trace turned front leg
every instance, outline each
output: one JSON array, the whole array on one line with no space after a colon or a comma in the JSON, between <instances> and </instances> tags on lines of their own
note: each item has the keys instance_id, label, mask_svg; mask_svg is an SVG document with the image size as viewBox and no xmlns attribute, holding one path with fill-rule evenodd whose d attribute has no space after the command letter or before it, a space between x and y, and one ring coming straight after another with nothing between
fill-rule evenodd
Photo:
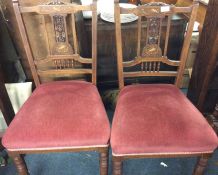
<instances>
[{"instance_id":1,"label":"turned front leg","mask_svg":"<svg viewBox=\"0 0 218 175\"><path fill-rule=\"evenodd\" d=\"M122 175L122 160L117 160L113 159L113 175Z\"/></svg>"},{"instance_id":2,"label":"turned front leg","mask_svg":"<svg viewBox=\"0 0 218 175\"><path fill-rule=\"evenodd\" d=\"M209 161L209 156L201 156L198 160L194 170L193 175L203 175L204 173L204 171L207 165L208 159Z\"/></svg>"},{"instance_id":3,"label":"turned front leg","mask_svg":"<svg viewBox=\"0 0 218 175\"><path fill-rule=\"evenodd\" d=\"M100 175L108 175L108 149L104 150L106 151L100 153Z\"/></svg>"},{"instance_id":4,"label":"turned front leg","mask_svg":"<svg viewBox=\"0 0 218 175\"><path fill-rule=\"evenodd\" d=\"M22 157L20 157L22 156L18 154L16 155L10 155L10 156L13 160L19 175L28 175L28 173L26 165Z\"/></svg>"}]
</instances>

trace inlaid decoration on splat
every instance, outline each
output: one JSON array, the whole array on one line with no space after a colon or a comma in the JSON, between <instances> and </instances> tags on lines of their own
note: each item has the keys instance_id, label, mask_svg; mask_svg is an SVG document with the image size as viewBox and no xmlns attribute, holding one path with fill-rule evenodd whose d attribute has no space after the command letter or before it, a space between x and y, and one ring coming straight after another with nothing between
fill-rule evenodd
<instances>
[{"instance_id":1,"label":"inlaid decoration on splat","mask_svg":"<svg viewBox=\"0 0 218 175\"><path fill-rule=\"evenodd\" d=\"M70 44L66 43L56 43L53 49L52 54L55 55L67 55L73 53L73 50Z\"/></svg>"},{"instance_id":2,"label":"inlaid decoration on splat","mask_svg":"<svg viewBox=\"0 0 218 175\"><path fill-rule=\"evenodd\" d=\"M159 38L160 33L159 33L161 26L162 19L154 17L155 18L148 18L147 22L148 24L147 28L148 32L148 36L147 40L148 40L147 44L158 44Z\"/></svg>"},{"instance_id":3,"label":"inlaid decoration on splat","mask_svg":"<svg viewBox=\"0 0 218 175\"><path fill-rule=\"evenodd\" d=\"M150 17L152 18L147 18L147 35L146 44L142 51L142 56L145 57L161 57L162 55L162 51L160 47L160 40L161 30L162 18L152 17L154 18Z\"/></svg>"},{"instance_id":4,"label":"inlaid decoration on splat","mask_svg":"<svg viewBox=\"0 0 218 175\"><path fill-rule=\"evenodd\" d=\"M160 45L154 44L147 44L143 49L142 53L142 57L161 57L162 55L162 51L160 47L158 46Z\"/></svg>"},{"instance_id":5,"label":"inlaid decoration on splat","mask_svg":"<svg viewBox=\"0 0 218 175\"><path fill-rule=\"evenodd\" d=\"M159 2L161 3L149 3L145 5L145 7L147 6L151 7L149 13L148 11L149 15L147 17L147 31L146 44L142 50L142 52L141 56L147 58L161 58L163 55L162 50L160 47L160 41L161 33L162 21L165 16L161 14L161 8L158 7L163 6L168 6L168 4L163 3ZM159 72L161 63L160 61L154 62L156 61L150 62L152 61L146 61L141 63L141 71L150 72ZM153 5L154 7L154 8L152 7ZM154 14L154 16L151 15Z\"/></svg>"},{"instance_id":6,"label":"inlaid decoration on splat","mask_svg":"<svg viewBox=\"0 0 218 175\"><path fill-rule=\"evenodd\" d=\"M142 51L142 56L145 57L161 57L162 55L162 51L160 47L160 41L161 29L162 21L164 17L164 16L151 16L147 17L147 35L146 44ZM156 9L157 7L158 6L165 6L168 4L162 3L149 3L144 6L155 6Z\"/></svg>"},{"instance_id":7,"label":"inlaid decoration on splat","mask_svg":"<svg viewBox=\"0 0 218 175\"><path fill-rule=\"evenodd\" d=\"M55 44L52 51L52 54L57 55L61 55L72 54L73 52L72 46L69 44L68 39L66 25L66 16L62 15L56 15L52 16L54 28L55 38L56 43Z\"/></svg>"},{"instance_id":8,"label":"inlaid decoration on splat","mask_svg":"<svg viewBox=\"0 0 218 175\"><path fill-rule=\"evenodd\" d=\"M52 50L52 54L57 55L61 55L72 54L73 52L72 46L69 43L68 39L66 23L66 19L67 15L65 14L54 14L50 15L52 19L52 22L54 29L55 40L56 42ZM60 0L55 0L52 2L48 4L51 5L58 5L63 4L65 3L58 1Z\"/></svg>"},{"instance_id":9,"label":"inlaid decoration on splat","mask_svg":"<svg viewBox=\"0 0 218 175\"><path fill-rule=\"evenodd\" d=\"M65 23L65 18L64 20L65 16L63 15L54 15L53 18L55 32L56 42L66 42L66 35L64 23Z\"/></svg>"}]
</instances>

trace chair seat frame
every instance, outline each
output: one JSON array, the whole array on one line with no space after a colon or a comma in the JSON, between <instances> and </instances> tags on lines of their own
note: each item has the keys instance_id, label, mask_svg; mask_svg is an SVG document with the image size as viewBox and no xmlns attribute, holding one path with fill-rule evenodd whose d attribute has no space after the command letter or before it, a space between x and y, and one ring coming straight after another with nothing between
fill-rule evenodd
<instances>
[{"instance_id":1,"label":"chair seat frame","mask_svg":"<svg viewBox=\"0 0 218 175\"><path fill-rule=\"evenodd\" d=\"M193 175L203 175L205 169L207 165L208 160L212 157L213 152L209 153L205 153L201 152L203 153L184 153L176 154L178 153L172 154L160 154L162 153L156 154L141 154L123 155L117 155L112 153L113 169L113 175L122 175L122 167L123 161L130 159L135 159L152 158L179 158L177 157L183 158L194 157L198 157L198 159L195 167L193 171Z\"/></svg>"},{"instance_id":2,"label":"chair seat frame","mask_svg":"<svg viewBox=\"0 0 218 175\"><path fill-rule=\"evenodd\" d=\"M79 148L81 147L73 148L75 147L70 148L50 149L30 150L26 149L27 150L12 150L14 151L7 150L9 155L13 160L19 175L29 175L29 174L26 163L25 163L23 155L28 154L39 154L54 153L73 152L85 152L92 151L99 152L99 162L100 170L99 168L100 175L107 175L108 173L108 145L104 145L106 146L87 147Z\"/></svg>"}]
</instances>

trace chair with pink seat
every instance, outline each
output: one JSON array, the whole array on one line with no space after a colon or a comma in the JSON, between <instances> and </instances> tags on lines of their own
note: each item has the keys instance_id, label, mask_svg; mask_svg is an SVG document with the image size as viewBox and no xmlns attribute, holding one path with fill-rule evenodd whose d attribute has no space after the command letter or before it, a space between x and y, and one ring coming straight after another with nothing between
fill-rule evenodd
<instances>
[{"instance_id":1,"label":"chair with pink seat","mask_svg":"<svg viewBox=\"0 0 218 175\"><path fill-rule=\"evenodd\" d=\"M28 174L27 168L22 158L23 154L58 152L98 151L100 154L100 175L107 175L108 148L110 133L110 127L106 112L96 86L97 36L97 8L96 1L89 5L85 6L73 3L66 3L59 1L52 1L49 3L29 6L14 0L13 5L16 19L24 50L29 63L36 87L32 95L25 103L17 114L4 135L2 141L9 154L13 159L19 174L24 175ZM89 58L84 58L79 55L79 44L77 38L78 32L76 28L76 24L75 13L86 10L92 11L92 56ZM24 23L27 14L32 15L38 15L42 21L43 24L37 28L44 27L44 33L37 36L41 37L46 36L46 42L48 42L48 52L46 58L39 58L32 52L35 48L34 42L30 44L31 36L35 34L30 32L29 27L34 27ZM49 82L44 81L48 79L51 80L51 76L58 80L61 77L74 78L79 75L83 77L87 76L91 77L92 83L79 80L65 80Z\"/></svg>"},{"instance_id":2,"label":"chair with pink seat","mask_svg":"<svg viewBox=\"0 0 218 175\"><path fill-rule=\"evenodd\" d=\"M178 7L162 3L151 3L139 6L137 8L127 9L121 8L116 0L115 7L116 41L118 70L120 93L118 97L111 132L111 142L113 162L113 175L122 175L122 162L127 159L142 158L188 157L194 156L199 157L198 163L194 170L193 174L198 175L203 174L204 169L208 160L218 145L218 140L216 134L199 111L193 105L180 90L184 70L191 39L192 31L197 13L198 5L197 1L194 1L192 6L188 7ZM180 60L176 60L167 56L169 37L170 39L170 29L172 16L176 14L190 14L188 21L188 26L180 56ZM132 59L123 57L122 45L123 43L122 38L122 27L120 19L120 14L125 14L132 13L138 16L138 28L137 33L138 37L136 53L136 57ZM175 85L165 84L146 84L128 85L124 87L124 82L125 78L142 77L175 77ZM146 26L142 25L142 20L146 20ZM162 36L164 40L164 44L159 41ZM167 24L164 32L163 28L163 23ZM174 69L166 70L167 67L174 67ZM146 34L146 38L142 33Z\"/></svg>"}]
</instances>

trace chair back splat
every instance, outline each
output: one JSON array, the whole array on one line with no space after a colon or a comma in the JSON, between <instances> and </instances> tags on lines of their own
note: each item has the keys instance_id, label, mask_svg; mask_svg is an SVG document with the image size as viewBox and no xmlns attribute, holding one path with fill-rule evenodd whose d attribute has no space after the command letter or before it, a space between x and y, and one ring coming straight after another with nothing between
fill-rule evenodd
<instances>
[{"instance_id":1,"label":"chair back splat","mask_svg":"<svg viewBox=\"0 0 218 175\"><path fill-rule=\"evenodd\" d=\"M97 11L96 13L97 5L96 0L90 5L82 5L74 3L69 3L56 0L43 4L32 6L24 6L16 0L14 0L13 5L18 26L20 34L24 47L25 53L29 63L33 77L36 86L52 77L52 80L57 79L61 77L70 78L77 76L83 77L87 75L91 75L92 83L96 85L96 68L97 56L96 52L97 38ZM79 43L77 35L75 14L82 11L92 11L92 53L91 58L85 58L80 55ZM42 25L40 26L44 27L44 33L39 35L43 35L45 39L47 50L46 56L42 58L35 56L34 52L34 47L30 41L30 37L31 31L28 32L28 28L29 26L25 24L24 20L26 13L33 15L39 15L41 20Z\"/></svg>"},{"instance_id":2,"label":"chair back splat","mask_svg":"<svg viewBox=\"0 0 218 175\"><path fill-rule=\"evenodd\" d=\"M119 6L119 1L115 0L115 14L116 36L117 57L118 63L118 70L119 86L121 89L124 85L124 78L138 77L149 76L171 77L175 77L175 86L180 87L190 44L194 24L197 13L198 5L197 1L194 1L192 6L186 7L177 7L173 5L169 5L164 3L160 3L154 2L139 6L135 8L129 9L123 8ZM123 57L122 46L122 28L120 18L120 14L134 14L138 16L137 43L136 56L133 58L128 58L129 60L124 62L124 60L128 59ZM188 20L188 25L186 34L184 40L179 60L175 60L175 58L168 58L167 54L168 48L168 44L170 36L170 29L172 17L177 14L182 14L190 16ZM170 72L162 68L164 63L168 67L174 67L174 69L170 68ZM163 31L163 22L167 23L166 24L166 29L167 30ZM146 26L142 23L142 19L146 21ZM161 43L161 37L164 37L164 43ZM137 68L137 71L134 70Z\"/></svg>"}]
</instances>

